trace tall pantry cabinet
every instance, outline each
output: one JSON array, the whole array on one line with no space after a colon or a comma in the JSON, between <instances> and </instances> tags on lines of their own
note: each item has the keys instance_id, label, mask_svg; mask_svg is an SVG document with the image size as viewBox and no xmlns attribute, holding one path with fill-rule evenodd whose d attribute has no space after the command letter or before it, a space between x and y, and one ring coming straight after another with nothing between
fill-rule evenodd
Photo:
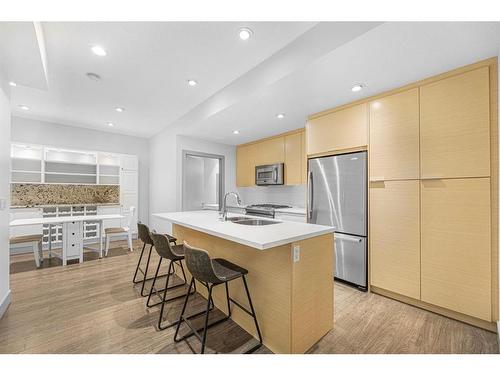
<instances>
[{"instance_id":1,"label":"tall pantry cabinet","mask_svg":"<svg viewBox=\"0 0 500 375\"><path fill-rule=\"evenodd\" d=\"M370 241L371 263L371 285L416 299L420 299L420 198L419 171L419 115L418 88L416 88L379 99L370 103L370 164L369 168L370 180Z\"/></svg>"},{"instance_id":2,"label":"tall pantry cabinet","mask_svg":"<svg viewBox=\"0 0 500 375\"><path fill-rule=\"evenodd\" d=\"M406 301L476 324L495 321L498 317L498 270L497 235L496 184L498 164L496 150L496 58L411 85L409 89L378 97L369 103L370 257L370 284L375 292L389 293Z\"/></svg>"},{"instance_id":3,"label":"tall pantry cabinet","mask_svg":"<svg viewBox=\"0 0 500 375\"><path fill-rule=\"evenodd\" d=\"M422 217L421 240L421 300L426 302L485 320L491 320L491 216L490 187L490 145L489 68L484 67L424 85L420 88L421 118L420 131L421 153L421 211Z\"/></svg>"}]
</instances>

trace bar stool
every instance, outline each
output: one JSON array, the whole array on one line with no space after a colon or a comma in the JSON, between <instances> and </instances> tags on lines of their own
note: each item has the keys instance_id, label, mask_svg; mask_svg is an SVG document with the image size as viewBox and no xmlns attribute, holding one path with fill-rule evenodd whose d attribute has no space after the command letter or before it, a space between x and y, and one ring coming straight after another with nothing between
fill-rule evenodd
<instances>
[{"instance_id":1,"label":"bar stool","mask_svg":"<svg viewBox=\"0 0 500 375\"><path fill-rule=\"evenodd\" d=\"M194 284L196 279L208 287L208 291L207 308L205 312L204 328L196 330L188 319L193 316L185 317L184 315L190 294L186 295L174 337L174 342L179 342L194 335L201 341L201 355L205 351L207 332L208 328L214 326L227 320L231 317L231 302L248 314L252 316L259 339L259 343L245 352L245 354L254 352L257 349L262 346L262 338L261 334L245 277L248 273L247 270L222 258L211 259L208 252L202 249L191 247L184 241L185 260L188 269L192 275L189 288ZM221 284L225 284L226 295L228 312L227 316L209 324L208 323L213 287ZM249 310L233 299L229 295L229 289L228 282L240 278L242 278L250 309ZM179 328L184 321L192 332L178 339ZM203 332L200 337L201 330Z\"/></svg>"},{"instance_id":2,"label":"bar stool","mask_svg":"<svg viewBox=\"0 0 500 375\"><path fill-rule=\"evenodd\" d=\"M162 325L165 303L179 299L196 292L196 284L193 289L191 284L186 293L176 296L167 299L167 292L170 290L187 285L187 280L182 261L184 258L184 249L183 245L171 245L171 242L167 236L162 234L158 234L153 231L150 236L154 244L155 249L160 257L160 258L146 304L147 307L151 307L161 305L160 313L157 326L160 331L171 327L177 324L177 320L167 325L163 326ZM164 289L158 290L155 287L156 282L160 268L163 259L168 260L169 262L168 270L166 276L166 280ZM170 275L175 274L174 263L181 267L180 268L184 278L184 282L169 286L170 280ZM160 298L160 302L152 304L150 303L153 292ZM205 313L204 310L203 312L196 314L190 317L198 316ZM212 310L214 305L211 299Z\"/></svg>"},{"instance_id":3,"label":"bar stool","mask_svg":"<svg viewBox=\"0 0 500 375\"><path fill-rule=\"evenodd\" d=\"M149 294L144 294L145 283L146 281L153 280L153 278L147 278L147 275L153 246L154 246L153 240L151 239L150 232L149 228L144 224L139 221L137 224L138 228L138 235L139 239L143 242L143 246L141 252L137 265L133 279L134 284L142 283L141 292L141 297L145 297ZM145 271L140 267L144 252L147 245L150 245L149 251L146 264ZM169 241L174 243L178 240L176 238L167 235ZM136 280L137 275L140 270L143 276L142 280ZM167 275L161 275L160 278Z\"/></svg>"}]
</instances>

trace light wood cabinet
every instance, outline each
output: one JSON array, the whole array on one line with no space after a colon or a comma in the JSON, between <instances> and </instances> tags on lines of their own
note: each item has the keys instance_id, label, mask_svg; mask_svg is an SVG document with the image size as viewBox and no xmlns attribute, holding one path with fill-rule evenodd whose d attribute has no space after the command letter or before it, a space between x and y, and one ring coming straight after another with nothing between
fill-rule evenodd
<instances>
[{"instance_id":1,"label":"light wood cabinet","mask_svg":"<svg viewBox=\"0 0 500 375\"><path fill-rule=\"evenodd\" d=\"M418 87L410 90L376 100L370 103L370 180L418 179L420 174L419 167L419 106Z\"/></svg>"},{"instance_id":2,"label":"light wood cabinet","mask_svg":"<svg viewBox=\"0 0 500 375\"><path fill-rule=\"evenodd\" d=\"M255 152L254 156L256 165L263 165L279 163L284 163L285 159L285 142L284 137L276 137L263 140L255 144Z\"/></svg>"},{"instance_id":3,"label":"light wood cabinet","mask_svg":"<svg viewBox=\"0 0 500 375\"><path fill-rule=\"evenodd\" d=\"M285 185L296 185L305 183L306 179L307 161L304 142L305 135L303 130L289 133L279 136L265 139L252 143L237 146L237 186L242 187L255 186L255 166L279 163L285 163Z\"/></svg>"},{"instance_id":4,"label":"light wood cabinet","mask_svg":"<svg viewBox=\"0 0 500 375\"><path fill-rule=\"evenodd\" d=\"M371 285L416 299L420 299L420 198L419 193L420 183L417 179L409 181L396 181L374 182L370 183L370 247L371 255L370 259Z\"/></svg>"},{"instance_id":5,"label":"light wood cabinet","mask_svg":"<svg viewBox=\"0 0 500 375\"><path fill-rule=\"evenodd\" d=\"M256 148L255 144L251 144L247 145L242 145L237 147L236 154L237 160L236 181L238 187L247 187L255 185L255 164Z\"/></svg>"},{"instance_id":6,"label":"light wood cabinet","mask_svg":"<svg viewBox=\"0 0 500 375\"><path fill-rule=\"evenodd\" d=\"M296 132L298 133L289 134L284 137L285 141L285 185L297 185L303 183L303 132Z\"/></svg>"},{"instance_id":7,"label":"light wood cabinet","mask_svg":"<svg viewBox=\"0 0 500 375\"><path fill-rule=\"evenodd\" d=\"M307 155L312 155L367 146L368 142L368 116L367 103L357 105L318 117L309 120L306 125L307 137Z\"/></svg>"},{"instance_id":8,"label":"light wood cabinet","mask_svg":"<svg viewBox=\"0 0 500 375\"><path fill-rule=\"evenodd\" d=\"M421 181L421 300L426 302L488 321L491 320L491 216L490 207L490 178L475 178L471 179L446 179Z\"/></svg>"},{"instance_id":9,"label":"light wood cabinet","mask_svg":"<svg viewBox=\"0 0 500 375\"><path fill-rule=\"evenodd\" d=\"M488 66L437 81L420 87L420 99L421 117L420 130L421 164L421 178L432 178L436 177L445 178L490 176L490 143L489 80L489 68Z\"/></svg>"},{"instance_id":10,"label":"light wood cabinet","mask_svg":"<svg viewBox=\"0 0 500 375\"><path fill-rule=\"evenodd\" d=\"M302 184L306 184L307 182L307 178L308 160L306 150L306 137L307 135L304 129L302 132L302 163L301 167L302 171L302 176L301 180Z\"/></svg>"}]
</instances>

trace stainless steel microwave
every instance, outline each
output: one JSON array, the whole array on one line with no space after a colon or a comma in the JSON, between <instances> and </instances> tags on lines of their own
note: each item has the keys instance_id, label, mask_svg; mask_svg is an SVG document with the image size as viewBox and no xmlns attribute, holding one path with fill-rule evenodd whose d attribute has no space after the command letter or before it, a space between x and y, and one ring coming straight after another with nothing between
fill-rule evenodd
<instances>
[{"instance_id":1,"label":"stainless steel microwave","mask_svg":"<svg viewBox=\"0 0 500 375\"><path fill-rule=\"evenodd\" d=\"M255 181L256 185L262 186L267 185L284 185L284 163L279 163L277 164L266 165L256 166L255 169Z\"/></svg>"}]
</instances>

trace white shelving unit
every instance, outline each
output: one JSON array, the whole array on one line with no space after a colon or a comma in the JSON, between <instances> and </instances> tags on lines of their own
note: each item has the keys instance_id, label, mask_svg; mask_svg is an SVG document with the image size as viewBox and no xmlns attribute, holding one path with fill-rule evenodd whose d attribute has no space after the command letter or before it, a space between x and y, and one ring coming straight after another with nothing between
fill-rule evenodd
<instances>
[{"instance_id":1,"label":"white shelving unit","mask_svg":"<svg viewBox=\"0 0 500 375\"><path fill-rule=\"evenodd\" d=\"M98 184L103 185L120 185L121 162L124 155L120 154L90 151L63 149L39 145L19 144L12 144L11 151L11 183L75 184L92 185ZM125 157L137 158L131 155L125 155Z\"/></svg>"},{"instance_id":2,"label":"white shelving unit","mask_svg":"<svg viewBox=\"0 0 500 375\"><path fill-rule=\"evenodd\" d=\"M79 205L75 206L59 206L43 207L43 217L57 217L80 216L89 216L89 222L84 222L84 242L94 242L99 236L99 224L91 222L92 216L97 215L97 205ZM52 238L52 246L56 248L62 246L63 237L62 230L62 225L52 225L50 234ZM49 241L49 225L43 225L43 245L48 245Z\"/></svg>"},{"instance_id":3,"label":"white shelving unit","mask_svg":"<svg viewBox=\"0 0 500 375\"><path fill-rule=\"evenodd\" d=\"M137 222L138 204L138 171L139 165L137 156L133 155L96 151L66 149L42 145L14 143L11 146L11 183L36 184L112 185L119 186L120 194L120 203L113 207L102 206L98 204L83 206L59 206L43 207L43 217L66 216L76 215L81 211L77 207L83 207L84 215L96 215L98 210L108 210L127 216L132 206L136 207L135 216L132 221ZM87 223L84 226L84 240L95 241L99 234L97 224ZM62 244L62 227L53 225L51 234L54 245ZM126 224L127 219L113 223L105 223L104 226L122 226ZM48 244L49 234L48 226L43 228L44 244ZM136 233L136 227L132 232Z\"/></svg>"},{"instance_id":4,"label":"white shelving unit","mask_svg":"<svg viewBox=\"0 0 500 375\"><path fill-rule=\"evenodd\" d=\"M43 147L39 146L23 145L19 145L13 144L11 148L11 182L28 183L41 183L42 181L43 170L42 166L43 154Z\"/></svg>"}]
</instances>

